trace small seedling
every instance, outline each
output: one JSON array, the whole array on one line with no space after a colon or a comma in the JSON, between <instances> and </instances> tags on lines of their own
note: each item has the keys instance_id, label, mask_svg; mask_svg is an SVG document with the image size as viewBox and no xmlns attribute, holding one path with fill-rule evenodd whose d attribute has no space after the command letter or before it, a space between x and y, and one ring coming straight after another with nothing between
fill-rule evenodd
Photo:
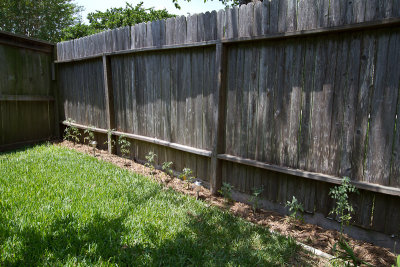
<instances>
[{"instance_id":1,"label":"small seedling","mask_svg":"<svg viewBox=\"0 0 400 267\"><path fill-rule=\"evenodd\" d=\"M104 144L108 145L110 142L111 149L111 151L114 145L115 147L115 142L112 138L112 132L116 129L108 129L107 132L107 137L108 137L107 141L104 142Z\"/></svg>"},{"instance_id":2,"label":"small seedling","mask_svg":"<svg viewBox=\"0 0 400 267\"><path fill-rule=\"evenodd\" d=\"M304 220L302 213L304 212L304 210L302 204L298 202L298 201L295 196L293 196L292 201L287 201L285 207L289 207L289 211L290 213L289 218L292 220L298 220L303 222Z\"/></svg>"},{"instance_id":3,"label":"small seedling","mask_svg":"<svg viewBox=\"0 0 400 267\"><path fill-rule=\"evenodd\" d=\"M349 223L352 217L351 215L354 210L352 206L349 202L349 193L354 193L352 192L358 193L358 190L354 186L350 184L350 180L348 177L344 177L340 186L336 186L330 190L329 194L336 202L336 206L330 212L330 214L338 216L340 221L340 233L342 237L343 231L345 225L349 225Z\"/></svg>"},{"instance_id":4,"label":"small seedling","mask_svg":"<svg viewBox=\"0 0 400 267\"><path fill-rule=\"evenodd\" d=\"M258 187L253 188L253 192L251 198L250 196L249 202L251 203L253 211L256 212L258 208L259 205L258 204L260 199L260 195L264 190L263 186L262 186L257 188Z\"/></svg>"},{"instance_id":5,"label":"small seedling","mask_svg":"<svg viewBox=\"0 0 400 267\"><path fill-rule=\"evenodd\" d=\"M340 186L336 186L330 190L329 195L336 201L336 205L330 212L330 214L335 215L339 218L340 222L340 236L339 240L335 245L334 243L333 252L336 256L335 259L340 259L347 263L349 267L351 262L353 266L359 266L362 264L366 265L371 266L357 257L353 250L350 246L346 241L343 234L344 227L349 224L354 210L352 206L349 202L349 193L358 193L358 190L354 186L350 184L350 180L348 177L344 177Z\"/></svg>"},{"instance_id":6,"label":"small seedling","mask_svg":"<svg viewBox=\"0 0 400 267\"><path fill-rule=\"evenodd\" d=\"M157 154L156 154L152 151L150 151L145 157L147 162L145 164L146 167L150 168L152 174L154 172L155 166L154 168L155 164L155 160L157 156Z\"/></svg>"},{"instance_id":7,"label":"small seedling","mask_svg":"<svg viewBox=\"0 0 400 267\"><path fill-rule=\"evenodd\" d=\"M173 162L164 162L162 165L162 170L168 174L168 175L173 176L173 173L172 168Z\"/></svg>"},{"instance_id":8,"label":"small seedling","mask_svg":"<svg viewBox=\"0 0 400 267\"><path fill-rule=\"evenodd\" d=\"M85 134L88 136L84 137L84 144L86 141L89 146L91 142L94 141L94 135L93 128L92 126L88 126L90 127L84 131L84 135Z\"/></svg>"},{"instance_id":9,"label":"small seedling","mask_svg":"<svg viewBox=\"0 0 400 267\"><path fill-rule=\"evenodd\" d=\"M120 150L122 155L126 160L125 166L126 165L128 165L127 160L130 154L130 148L131 144L126 138L124 135L121 135L118 139L118 145L120 146Z\"/></svg>"},{"instance_id":10,"label":"small seedling","mask_svg":"<svg viewBox=\"0 0 400 267\"><path fill-rule=\"evenodd\" d=\"M224 182L220 190L217 191L223 196L227 203L229 203L233 201L232 198L232 192L233 186L228 183L226 183Z\"/></svg>"},{"instance_id":11,"label":"small seedling","mask_svg":"<svg viewBox=\"0 0 400 267\"><path fill-rule=\"evenodd\" d=\"M72 125L75 121L69 118L67 121L68 124L64 131L64 140L68 140L73 142L74 145L79 142L79 137L81 134L78 129L78 128Z\"/></svg>"},{"instance_id":12,"label":"small seedling","mask_svg":"<svg viewBox=\"0 0 400 267\"><path fill-rule=\"evenodd\" d=\"M182 172L179 177L180 178L184 181L186 182L187 188L188 190L190 187L190 183L194 182L195 178L192 174L193 173L191 169L189 168L184 168Z\"/></svg>"}]
</instances>

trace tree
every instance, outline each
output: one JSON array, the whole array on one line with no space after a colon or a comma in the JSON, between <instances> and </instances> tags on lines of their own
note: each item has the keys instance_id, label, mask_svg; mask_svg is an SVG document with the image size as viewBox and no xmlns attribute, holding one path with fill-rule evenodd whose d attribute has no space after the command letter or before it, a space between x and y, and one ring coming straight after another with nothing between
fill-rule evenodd
<instances>
[{"instance_id":1,"label":"tree","mask_svg":"<svg viewBox=\"0 0 400 267\"><path fill-rule=\"evenodd\" d=\"M0 0L0 30L6 31L53 42L60 41L63 34L62 30L67 27L74 25L79 21L78 14L81 9L82 8L73 3L73 0Z\"/></svg>"},{"instance_id":2,"label":"tree","mask_svg":"<svg viewBox=\"0 0 400 267\"><path fill-rule=\"evenodd\" d=\"M84 24L81 22L73 26L64 29L64 40L75 39L109 29L127 26L131 26L139 23L164 19L176 16L171 14L166 10L156 10L153 8L143 8L143 1L134 7L131 4L127 3L125 8L114 8L108 9L104 12L98 11L88 14L87 18L89 21L89 25Z\"/></svg>"},{"instance_id":3,"label":"tree","mask_svg":"<svg viewBox=\"0 0 400 267\"><path fill-rule=\"evenodd\" d=\"M218 0L221 2L225 5L228 6L239 6L245 4L247 4L251 2L264 1L262 0ZM180 1L178 0L172 0L176 8L180 9L181 8L178 2ZM183 1L189 2L192 0L185 0ZM210 0L208 0L204 0L204 4L205 3ZM211 0L212 1L214 0Z\"/></svg>"}]
</instances>

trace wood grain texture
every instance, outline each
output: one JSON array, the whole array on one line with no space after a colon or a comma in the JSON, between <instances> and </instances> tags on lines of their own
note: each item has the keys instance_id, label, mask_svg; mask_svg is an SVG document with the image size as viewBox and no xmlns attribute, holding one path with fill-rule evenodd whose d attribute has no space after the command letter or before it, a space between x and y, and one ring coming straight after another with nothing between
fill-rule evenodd
<instances>
[{"instance_id":1,"label":"wood grain texture","mask_svg":"<svg viewBox=\"0 0 400 267\"><path fill-rule=\"evenodd\" d=\"M14 148L28 142L53 138L56 134L55 115L55 97L52 79L52 55L47 52L29 48L25 46L43 45L42 43L27 39L16 37L2 33L0 36L2 39L7 37L14 42L6 45L0 44L0 74L0 150ZM54 48L49 45L50 49Z\"/></svg>"},{"instance_id":2,"label":"wood grain texture","mask_svg":"<svg viewBox=\"0 0 400 267\"><path fill-rule=\"evenodd\" d=\"M370 113L370 100L374 83L374 78L373 78L375 66L375 59L376 55L375 50L375 39L373 35L365 34L362 40L362 48L361 54L359 85L356 108L355 129L355 135L353 141L354 142L352 154L352 164L353 166L351 179L362 181L364 180L364 170L367 136Z\"/></svg>"}]
</instances>

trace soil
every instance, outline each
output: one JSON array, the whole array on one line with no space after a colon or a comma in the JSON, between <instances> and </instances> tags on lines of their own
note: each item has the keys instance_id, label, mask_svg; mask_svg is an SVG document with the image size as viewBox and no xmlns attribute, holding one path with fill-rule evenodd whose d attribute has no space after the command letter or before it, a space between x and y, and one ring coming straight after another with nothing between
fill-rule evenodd
<instances>
[{"instance_id":1,"label":"soil","mask_svg":"<svg viewBox=\"0 0 400 267\"><path fill-rule=\"evenodd\" d=\"M274 212L261 209L254 213L251 206L244 203L238 202L227 203L224 198L212 195L208 189L202 186L199 195L200 199L223 209L228 209L235 215L253 223L267 227L274 232L278 232L286 236L290 236L294 238L299 242L303 243L327 253L332 254L333 245L339 240L340 234L338 231L325 229L319 226L314 225L291 219L290 217ZM106 151L100 150L96 150L96 157L100 159L114 164L118 166L149 177L159 183L185 194L196 196L196 194L190 186L189 190L186 183L180 179L170 176L159 170L153 170L131 160L127 160L115 155L111 155ZM345 235L346 239L358 257L363 260L375 266L390 266L395 263L395 255L387 249L362 241L353 239ZM74 146L72 142L65 141L57 144L84 153L93 155L93 148L85 145L78 144ZM328 264L327 260L308 254L304 254L300 256L313 265L324 266ZM293 264L298 265L298 262Z\"/></svg>"}]
</instances>

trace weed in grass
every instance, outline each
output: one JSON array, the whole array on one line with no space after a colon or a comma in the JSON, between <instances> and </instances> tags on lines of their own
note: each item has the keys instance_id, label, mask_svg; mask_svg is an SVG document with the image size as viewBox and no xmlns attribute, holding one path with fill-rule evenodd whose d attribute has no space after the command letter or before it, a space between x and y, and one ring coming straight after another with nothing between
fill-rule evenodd
<instances>
[{"instance_id":1,"label":"weed in grass","mask_svg":"<svg viewBox=\"0 0 400 267\"><path fill-rule=\"evenodd\" d=\"M290 221L291 220L298 220L302 222L304 222L303 214L304 210L303 205L300 203L298 201L294 195L292 198L292 201L287 201L285 207L289 207L290 216L289 214Z\"/></svg>"},{"instance_id":2,"label":"weed in grass","mask_svg":"<svg viewBox=\"0 0 400 267\"><path fill-rule=\"evenodd\" d=\"M263 186L259 187L257 187L253 188L253 192L251 198L250 196L249 202L251 203L252 207L254 213L258 210L260 197L261 194L264 190Z\"/></svg>"},{"instance_id":3,"label":"weed in grass","mask_svg":"<svg viewBox=\"0 0 400 267\"><path fill-rule=\"evenodd\" d=\"M190 183L193 183L195 181L195 177L191 175L194 174L190 168L184 168L182 172L179 176L179 178L186 182L187 189L190 189Z\"/></svg>"},{"instance_id":4,"label":"weed in grass","mask_svg":"<svg viewBox=\"0 0 400 267\"><path fill-rule=\"evenodd\" d=\"M173 172L172 168L173 162L164 162L162 165L162 170L168 174L168 175L172 177L173 176Z\"/></svg>"},{"instance_id":5,"label":"weed in grass","mask_svg":"<svg viewBox=\"0 0 400 267\"><path fill-rule=\"evenodd\" d=\"M252 224L214 207L210 207L192 197L170 190L163 190L160 185L148 178L117 167L87 155L60 147L43 145L17 152L0 154L0 266L175 266L283 266L295 258L299 248L292 239L269 233L268 229Z\"/></svg>"},{"instance_id":6,"label":"weed in grass","mask_svg":"<svg viewBox=\"0 0 400 267\"><path fill-rule=\"evenodd\" d=\"M233 201L232 196L232 192L233 186L228 183L223 182L223 184L220 190L217 191L225 198L226 203L231 203Z\"/></svg>"},{"instance_id":7,"label":"weed in grass","mask_svg":"<svg viewBox=\"0 0 400 267\"><path fill-rule=\"evenodd\" d=\"M81 134L78 129L78 128L72 125L75 121L68 117L67 122L68 125L67 125L64 131L64 140L72 141L74 145L79 142L79 137Z\"/></svg>"},{"instance_id":8,"label":"weed in grass","mask_svg":"<svg viewBox=\"0 0 400 267\"><path fill-rule=\"evenodd\" d=\"M129 157L130 153L130 148L131 144L126 138L126 136L122 135L118 137L118 144L120 148L120 152L121 152L123 158L125 158L125 164L126 166L129 165L127 161Z\"/></svg>"}]
</instances>

